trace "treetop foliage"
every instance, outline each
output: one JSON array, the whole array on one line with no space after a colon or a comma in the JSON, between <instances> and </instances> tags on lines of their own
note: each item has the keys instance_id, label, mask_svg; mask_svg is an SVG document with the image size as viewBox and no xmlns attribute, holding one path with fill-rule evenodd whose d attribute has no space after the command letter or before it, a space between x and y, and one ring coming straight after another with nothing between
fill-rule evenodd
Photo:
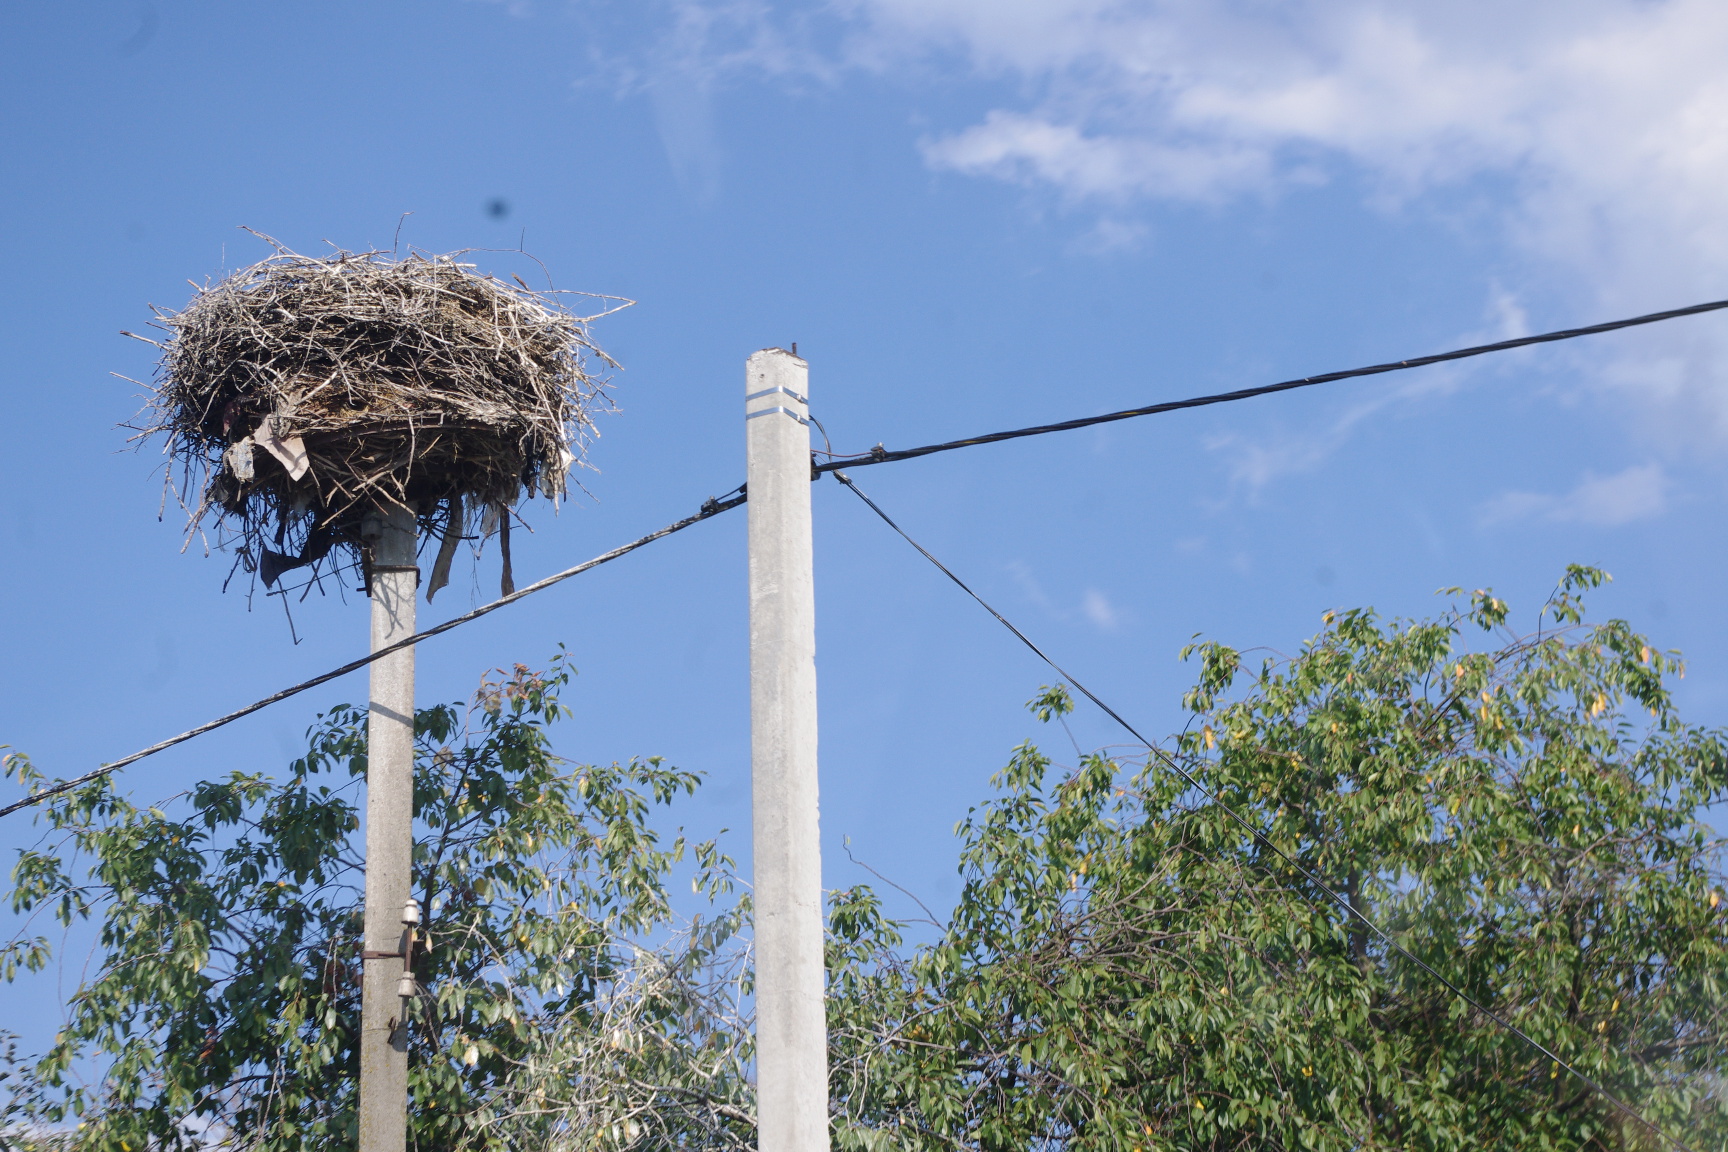
<instances>
[{"instance_id":1,"label":"treetop foliage","mask_svg":"<svg viewBox=\"0 0 1728 1152\"><path fill-rule=\"evenodd\" d=\"M101 962L68 1004L68 1023L49 1050L26 1069L11 1107L48 1129L73 1125L75 1147L125 1152L200 1145L211 1132L243 1133L253 1149L354 1146L362 876L356 791L366 772L366 710L340 705L321 717L285 782L246 772L199 785L177 805L137 809L101 780L47 807L48 838L22 854L13 871L15 910L100 923ZM570 1016L581 1017L633 964L629 940L665 930L673 917L664 881L680 861L690 861L695 890L717 896L729 890L730 863L712 843L661 842L649 813L694 790L698 778L652 759L605 767L569 764L551 753L548 727L568 714L557 699L574 672L561 657L542 673L522 667L484 682L468 707L438 705L416 713L414 890L428 914L414 969L425 990L410 1029L410 1082L418 1147L472 1147L498 1142L500 1088L517 1075L541 1038ZM24 936L6 946L6 976L48 962L47 938ZM36 779L29 762L14 755L8 768L23 781ZM88 1084L80 1064L102 1071Z\"/></svg>"},{"instance_id":2,"label":"treetop foliage","mask_svg":"<svg viewBox=\"0 0 1728 1152\"><path fill-rule=\"evenodd\" d=\"M1728 789L1728 736L1681 721L1668 688L1684 667L1622 621L1590 622L1583 598L1603 574L1574 567L1524 633L1506 603L1480 590L1434 620L1383 619L1370 610L1336 611L1296 654L1260 658L1202 639L1184 653L1198 666L1184 729L1145 757L1091 754L1066 767L1025 743L959 826L962 896L933 941L915 948L865 885L833 893L829 918L829 1012L835 1145L843 1149L1293 1150L1660 1149L1664 1142L1382 942L1231 816L1233 811L1423 962L1695 1149L1728 1150L1728 923L1720 842L1704 820ZM719 846L657 835L654 816L698 781L653 759L602 768L559 760L548 741L571 670L562 662L487 680L471 705L428 708L418 716L416 890L428 912L412 1046L413 1138L419 1149L740 1149L754 1147L748 913ZM119 1152L197 1144L239 1133L257 1148L352 1147L359 881L353 791L365 772L364 712L342 707L322 716L284 782L238 773L158 808L137 809L99 781L43 809L48 836L14 867L14 906L33 914L100 925L101 955L69 1005L69 1024L46 1054L5 1066L18 1139ZM46 937L24 934L3 951L6 979L51 962ZM1048 685L1028 705L1046 722L1074 709L1066 687ZM668 881L687 873L705 912L681 918ZM15 755L8 768L27 782L35 769Z\"/></svg>"},{"instance_id":3,"label":"treetop foliage","mask_svg":"<svg viewBox=\"0 0 1728 1152\"><path fill-rule=\"evenodd\" d=\"M1062 772L1035 746L1022 746L996 780L998 795L962 823L962 896L942 939L904 963L878 969L869 1078L854 1145L938 1148L1227 1149L1657 1148L1663 1144L1517 1037L1475 1012L1365 930L1225 813L1234 810L1423 961L1696 1149L1728 1147L1727 932L1719 844L1701 817L1728 788L1728 747L1721 732L1684 725L1665 686L1682 666L1620 620L1587 625L1581 596L1604 575L1572 568L1528 635L1509 631L1510 608L1485 591L1438 620L1382 620L1369 610L1327 613L1323 631L1294 655L1245 671L1242 653L1212 641L1189 647L1200 673L1185 701L1193 716L1168 753L1212 794L1198 793L1155 755L1137 765L1097 754ZM1029 703L1046 720L1073 707L1060 685Z\"/></svg>"}]
</instances>

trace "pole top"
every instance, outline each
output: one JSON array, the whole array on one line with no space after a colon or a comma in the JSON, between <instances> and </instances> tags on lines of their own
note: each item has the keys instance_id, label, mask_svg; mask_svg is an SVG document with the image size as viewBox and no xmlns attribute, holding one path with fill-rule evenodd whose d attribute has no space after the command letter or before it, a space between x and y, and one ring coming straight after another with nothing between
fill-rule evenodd
<instances>
[{"instance_id":1,"label":"pole top","mask_svg":"<svg viewBox=\"0 0 1728 1152\"><path fill-rule=\"evenodd\" d=\"M796 361L801 365L807 366L807 362L796 353L796 342L793 342L791 350L775 346L762 349L754 353L747 359L750 363L762 358L771 357L785 357Z\"/></svg>"}]
</instances>

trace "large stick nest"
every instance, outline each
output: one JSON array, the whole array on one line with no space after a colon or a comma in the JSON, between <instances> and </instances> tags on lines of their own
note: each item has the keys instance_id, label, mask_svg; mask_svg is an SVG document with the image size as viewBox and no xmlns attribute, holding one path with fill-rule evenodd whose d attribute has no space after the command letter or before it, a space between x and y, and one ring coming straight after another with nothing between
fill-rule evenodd
<instances>
[{"instance_id":1,"label":"large stick nest","mask_svg":"<svg viewBox=\"0 0 1728 1152\"><path fill-rule=\"evenodd\" d=\"M180 465L178 489L194 529L213 518L228 541L237 536L243 562L271 583L287 568L365 558L360 528L368 511L413 508L426 538L445 536L441 569L465 524L507 525L523 494L559 500L593 433L592 415L605 405L604 384L590 369L616 366L589 340L587 322L548 296L480 274L454 256L337 253L320 259L278 248L276 255L208 287L179 312L157 310L158 326L167 330L146 432L166 434L165 452Z\"/></svg>"}]
</instances>

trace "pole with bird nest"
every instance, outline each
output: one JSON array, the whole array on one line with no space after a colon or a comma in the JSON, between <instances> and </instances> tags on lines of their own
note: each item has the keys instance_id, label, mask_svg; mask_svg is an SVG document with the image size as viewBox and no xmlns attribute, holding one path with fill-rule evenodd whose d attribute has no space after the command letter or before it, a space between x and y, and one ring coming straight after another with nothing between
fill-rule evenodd
<instances>
[{"instance_id":1,"label":"pole with bird nest","mask_svg":"<svg viewBox=\"0 0 1728 1152\"><path fill-rule=\"evenodd\" d=\"M418 989L408 964L421 914L411 897L413 827L415 652L411 645L381 658L370 666L364 915L362 937L362 1016L360 1032L359 1152L398 1152L406 1147L408 1084L407 1015ZM414 632L418 578L415 517L411 507L370 508L361 520L362 547L370 551L370 640L373 653Z\"/></svg>"},{"instance_id":2,"label":"pole with bird nest","mask_svg":"<svg viewBox=\"0 0 1728 1152\"><path fill-rule=\"evenodd\" d=\"M468 524L499 535L503 592L512 591L508 527L524 494L559 500L592 432L591 416L605 406L604 383L589 372L591 362L614 366L588 339L587 322L545 295L480 274L456 257L377 252L308 257L278 246L275 255L202 290L185 309L156 313L166 333L149 419L138 432L164 436L169 482L189 512L192 534L210 524L244 567L277 594L287 573L304 570L307 584L359 576L371 602L370 648L375 652L415 632L419 541L441 541L426 586L428 600L445 583ZM412 897L415 675L411 646L370 665L369 705L358 1103L359 1152L403 1152L408 1141L408 1012L420 991L411 967L423 913Z\"/></svg>"}]
</instances>

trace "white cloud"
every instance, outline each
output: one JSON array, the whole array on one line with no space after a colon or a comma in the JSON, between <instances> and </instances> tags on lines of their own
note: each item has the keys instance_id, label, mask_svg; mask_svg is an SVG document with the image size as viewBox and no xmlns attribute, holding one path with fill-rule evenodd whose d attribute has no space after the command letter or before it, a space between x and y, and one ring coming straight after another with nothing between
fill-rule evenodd
<instances>
[{"instance_id":1,"label":"white cloud","mask_svg":"<svg viewBox=\"0 0 1728 1152\"><path fill-rule=\"evenodd\" d=\"M952 137L956 149L931 153L938 161L970 165L993 154L997 164L1018 156L1052 183L1076 195L1205 195L1209 184L1228 192L1251 169L1271 180L1311 177L1315 157L1345 157L1412 191L1490 171L1516 170L1538 183L1558 178L1603 190L1643 186L1652 173L1620 164L1636 155L1685 180L1663 198L1697 199L1728 159L1719 127L1728 97L1720 62L1728 48L1728 8L1708 0L1529 0L1516 11L1485 0L1301 0L1274 5L1237 0L854 0L848 6L865 28L853 53L883 68L933 50L957 51L977 73L1029 80L1036 110L998 110ZM1204 157L1171 189L1162 159Z\"/></svg>"},{"instance_id":2,"label":"white cloud","mask_svg":"<svg viewBox=\"0 0 1728 1152\"><path fill-rule=\"evenodd\" d=\"M1095 589L1088 588L1085 592L1082 603L1082 611L1093 624L1103 631L1115 631L1120 623L1120 614L1103 593Z\"/></svg>"},{"instance_id":3,"label":"white cloud","mask_svg":"<svg viewBox=\"0 0 1728 1152\"><path fill-rule=\"evenodd\" d=\"M1207 436L1201 443L1224 460L1233 494L1255 499L1268 484L1281 477L1313 470L1346 445L1358 426L1385 410L1400 407L1408 408L1425 399L1453 394L1466 379L1471 368L1450 363L1432 367L1419 374L1394 378L1380 377L1381 385L1363 392L1334 415L1327 425L1255 434L1232 431ZM1474 344L1510 339L1528 334L1528 320L1515 298L1496 285L1487 302L1484 327L1460 336L1459 343ZM1498 362L1503 366L1515 365L1524 352L1512 352Z\"/></svg>"},{"instance_id":4,"label":"white cloud","mask_svg":"<svg viewBox=\"0 0 1728 1152\"><path fill-rule=\"evenodd\" d=\"M714 92L738 75L831 81L835 64L807 44L797 25L784 26L764 0L658 0L661 19L647 22L649 40L640 43L639 10L631 7L623 24L607 18L613 14L604 3L578 7L577 16L590 46L590 72L579 84L601 84L621 95L645 95L653 107L656 126L675 179L696 202L710 201L719 188L724 159L713 103Z\"/></svg>"},{"instance_id":5,"label":"white cloud","mask_svg":"<svg viewBox=\"0 0 1728 1152\"><path fill-rule=\"evenodd\" d=\"M1076 614L1074 610L1055 600L1048 594L1026 563L1014 560L1007 567L1026 600L1053 618L1065 622L1073 620ZM1094 588L1087 588L1082 595L1077 613L1102 631L1115 631L1125 622L1125 616L1104 593Z\"/></svg>"},{"instance_id":6,"label":"white cloud","mask_svg":"<svg viewBox=\"0 0 1728 1152\"><path fill-rule=\"evenodd\" d=\"M1570 492L1560 496L1511 490L1494 498L1482 510L1482 520L1489 524L1535 519L1607 527L1612 527L1659 516L1666 510L1669 482L1662 468L1654 463L1630 467L1609 477L1589 474Z\"/></svg>"},{"instance_id":7,"label":"white cloud","mask_svg":"<svg viewBox=\"0 0 1728 1152\"><path fill-rule=\"evenodd\" d=\"M1001 95L973 121L927 127L918 147L935 169L1047 189L1109 222L1074 246L1085 253L1136 246L1135 206L1159 201L1218 205L1348 176L1382 209L1425 204L1510 243L1508 267L1520 285L1565 304L1566 315L1604 317L1728 295L1728 3L1712 0L1086 0L661 0L670 28L636 87L647 91L672 68L701 95L723 75L773 75L790 84L830 84L848 69L867 69L908 83L986 81ZM1714 443L1728 435L1728 326L1701 319L1596 344L1590 367L1598 384L1631 393L1658 418L1668 439ZM697 190L717 167L697 99L673 90L656 95L669 156Z\"/></svg>"},{"instance_id":8,"label":"white cloud","mask_svg":"<svg viewBox=\"0 0 1728 1152\"><path fill-rule=\"evenodd\" d=\"M1367 177L1381 206L1407 204L1468 187L1487 208L1479 226L1499 229L1527 262L1529 281L1583 313L1605 316L1728 294L1728 7L1717 0L1285 0L842 0L854 26L850 60L880 70L940 67L1013 83L1022 96L973 122L928 133L920 145L928 163L939 169L1052 189L1075 204L1095 204L1120 218L1123 204L1152 201L1216 203L1351 173ZM1703 322L1618 338L1600 379L1660 400L1690 435L1716 439L1728 432L1728 331Z\"/></svg>"},{"instance_id":9,"label":"white cloud","mask_svg":"<svg viewBox=\"0 0 1728 1152\"><path fill-rule=\"evenodd\" d=\"M1151 230L1142 222L1104 217L1098 220L1088 231L1075 239L1070 246L1071 250L1085 255L1100 256L1143 249ZM1095 443L1095 450L1103 452L1104 446L1102 441Z\"/></svg>"},{"instance_id":10,"label":"white cloud","mask_svg":"<svg viewBox=\"0 0 1728 1152\"><path fill-rule=\"evenodd\" d=\"M1136 193L1191 200L1215 200L1227 193L1262 186L1269 176L1268 157L1255 149L1198 145L1172 145L1150 140L1084 134L1078 127L1022 114L994 110L978 125L956 134L923 142L921 151L934 167L1031 183L1053 184L1073 194L1121 201Z\"/></svg>"}]
</instances>

